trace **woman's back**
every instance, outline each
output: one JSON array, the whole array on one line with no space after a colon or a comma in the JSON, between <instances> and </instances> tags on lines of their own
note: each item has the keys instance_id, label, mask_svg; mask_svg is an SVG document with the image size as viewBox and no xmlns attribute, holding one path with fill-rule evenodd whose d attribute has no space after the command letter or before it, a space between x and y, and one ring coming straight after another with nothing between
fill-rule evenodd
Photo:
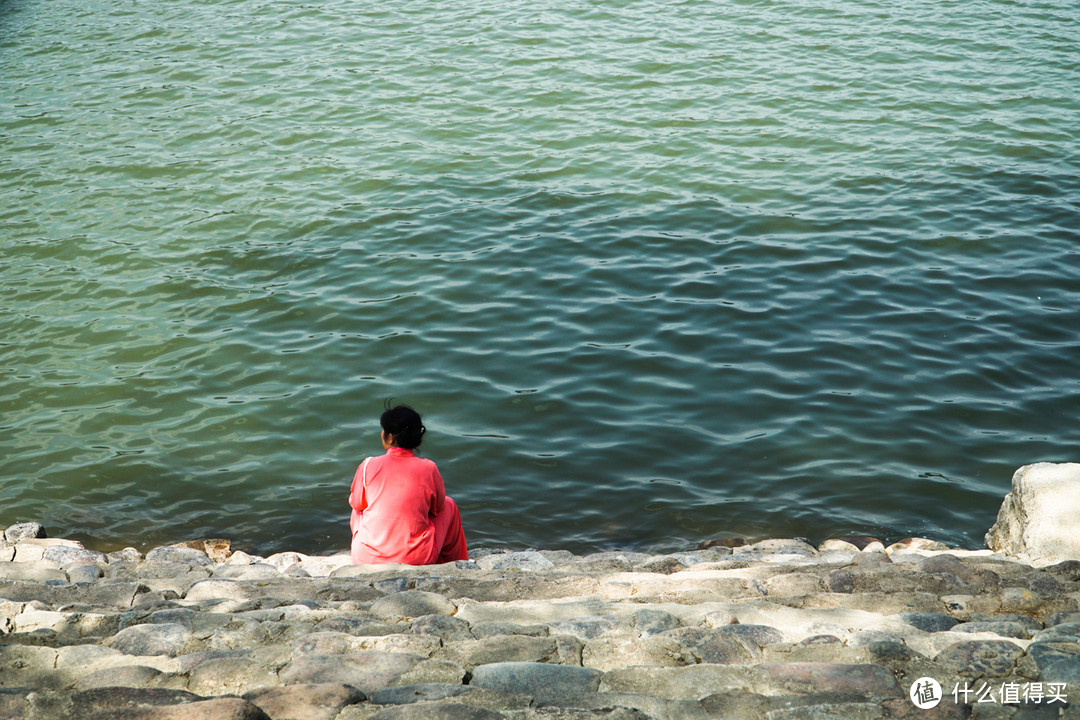
<instances>
[{"instance_id":1,"label":"woman's back","mask_svg":"<svg viewBox=\"0 0 1080 720\"><path fill-rule=\"evenodd\" d=\"M353 563L403 563L415 565L464 560L469 556L457 506L446 494L442 478L434 461L417 457L414 452L426 431L418 414L406 405L386 410L380 420L385 455L367 458L355 472L349 498L351 508L352 553Z\"/></svg>"},{"instance_id":2,"label":"woman's back","mask_svg":"<svg viewBox=\"0 0 1080 720\"><path fill-rule=\"evenodd\" d=\"M411 450L391 447L385 455L369 458L357 469L349 504L361 514L359 525L353 529L358 532L365 559L353 560L360 562L402 562L410 564L427 564L434 551L434 517L442 508L445 496L443 481L434 462L415 456Z\"/></svg>"}]
</instances>

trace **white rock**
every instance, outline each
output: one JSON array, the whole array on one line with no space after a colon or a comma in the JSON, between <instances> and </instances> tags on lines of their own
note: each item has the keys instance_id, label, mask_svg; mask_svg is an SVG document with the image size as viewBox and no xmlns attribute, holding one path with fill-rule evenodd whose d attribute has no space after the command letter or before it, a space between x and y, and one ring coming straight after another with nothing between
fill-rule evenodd
<instances>
[{"instance_id":1,"label":"white rock","mask_svg":"<svg viewBox=\"0 0 1080 720\"><path fill-rule=\"evenodd\" d=\"M300 567L312 577L325 577L330 575L335 571L352 563L351 557L349 553L338 553L330 556L310 556L300 563Z\"/></svg>"},{"instance_id":2,"label":"white rock","mask_svg":"<svg viewBox=\"0 0 1080 720\"><path fill-rule=\"evenodd\" d=\"M501 571L514 569L524 571L535 571L548 569L555 566L552 562L539 552L533 551L522 551L488 555L480 558L475 562L481 569L490 571L495 570Z\"/></svg>"},{"instance_id":3,"label":"white rock","mask_svg":"<svg viewBox=\"0 0 1080 720\"><path fill-rule=\"evenodd\" d=\"M83 548L81 542L64 539L42 538L20 540L15 546L14 562L40 562L47 548L57 546L63 546L77 548Z\"/></svg>"},{"instance_id":4,"label":"white rock","mask_svg":"<svg viewBox=\"0 0 1080 720\"><path fill-rule=\"evenodd\" d=\"M996 521L986 536L986 543L991 550L1007 554L1035 566L1044 566L1068 560L1080 560L1080 463L1037 463L1019 468L1012 477L1012 492L1006 495Z\"/></svg>"},{"instance_id":5,"label":"white rock","mask_svg":"<svg viewBox=\"0 0 1080 720\"><path fill-rule=\"evenodd\" d=\"M276 568L279 572L283 572L293 565L306 561L309 556L299 553L290 551L286 552L277 553L265 558L263 562Z\"/></svg>"},{"instance_id":6,"label":"white rock","mask_svg":"<svg viewBox=\"0 0 1080 720\"><path fill-rule=\"evenodd\" d=\"M52 629L58 631L69 625L77 618L76 614L51 611L27 609L14 618L15 631L26 633L41 629Z\"/></svg>"}]
</instances>

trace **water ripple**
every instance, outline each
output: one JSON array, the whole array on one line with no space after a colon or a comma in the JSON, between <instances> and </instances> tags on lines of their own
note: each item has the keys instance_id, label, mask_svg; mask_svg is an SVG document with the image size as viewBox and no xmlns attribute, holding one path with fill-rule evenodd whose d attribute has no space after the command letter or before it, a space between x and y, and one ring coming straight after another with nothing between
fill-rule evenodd
<instances>
[{"instance_id":1,"label":"water ripple","mask_svg":"<svg viewBox=\"0 0 1080 720\"><path fill-rule=\"evenodd\" d=\"M249 541L256 550L341 548L347 543L343 495L357 461L379 449L374 418L388 395L418 404L432 430L426 444L464 510L472 544L678 549L715 534L828 536L836 533L921 534L977 546L1017 465L1064 459L1078 439L1068 420L1080 394L1077 339L1079 286L1076 8L1028 0L950 4L760 0L479 5L446 0L359 8L339 1L289 7L262 1L168 5L5 3L0 212L7 250L0 260L0 524L28 518L120 546L219 534Z\"/></svg>"}]
</instances>

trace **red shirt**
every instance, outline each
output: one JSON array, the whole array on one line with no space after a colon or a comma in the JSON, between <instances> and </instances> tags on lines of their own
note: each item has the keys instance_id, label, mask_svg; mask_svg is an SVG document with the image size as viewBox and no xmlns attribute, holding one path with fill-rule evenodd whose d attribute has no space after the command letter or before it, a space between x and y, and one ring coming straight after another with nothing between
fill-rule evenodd
<instances>
[{"instance_id":1,"label":"red shirt","mask_svg":"<svg viewBox=\"0 0 1080 720\"><path fill-rule=\"evenodd\" d=\"M366 459L355 472L348 503L353 509L350 523L354 538L352 554L354 563L403 563L416 565L433 563L438 556L433 519L442 509L445 497L444 483L434 461L416 457L413 451L391 446L384 455Z\"/></svg>"}]
</instances>

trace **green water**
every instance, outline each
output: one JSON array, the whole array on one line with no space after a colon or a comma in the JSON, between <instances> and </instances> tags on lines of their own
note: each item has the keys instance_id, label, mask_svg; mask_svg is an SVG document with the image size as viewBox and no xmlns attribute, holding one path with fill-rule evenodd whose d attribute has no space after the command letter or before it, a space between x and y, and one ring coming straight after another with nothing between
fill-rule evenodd
<instances>
[{"instance_id":1,"label":"green water","mask_svg":"<svg viewBox=\"0 0 1080 720\"><path fill-rule=\"evenodd\" d=\"M348 483L361 458L380 451L376 419L387 396L416 405L430 429L424 452L438 462L474 546L682 549L714 535L823 537L862 532L890 539L916 534L977 547L1020 464L1077 459L1080 382L1080 7L1063 1L633 1L312 3L0 0L0 526L30 518L98 547L145 546L203 535L231 537L261 552L346 548Z\"/></svg>"}]
</instances>

